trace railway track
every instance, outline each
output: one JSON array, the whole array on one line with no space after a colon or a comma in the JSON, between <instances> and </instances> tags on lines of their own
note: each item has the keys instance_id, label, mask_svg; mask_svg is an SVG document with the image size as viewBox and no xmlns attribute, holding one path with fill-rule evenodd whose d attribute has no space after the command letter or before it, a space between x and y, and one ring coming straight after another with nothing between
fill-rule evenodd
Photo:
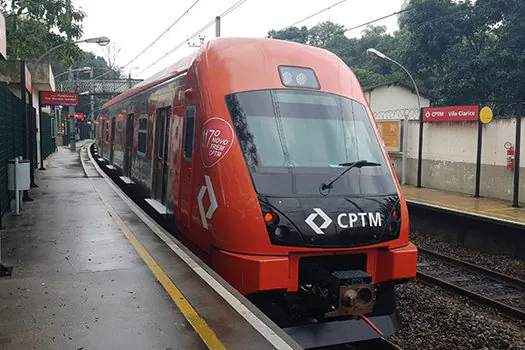
<instances>
[{"instance_id":1,"label":"railway track","mask_svg":"<svg viewBox=\"0 0 525 350\"><path fill-rule=\"evenodd\" d=\"M402 350L400 347L385 338L380 338L372 340L363 342L349 344L345 344L334 346L319 348L314 350Z\"/></svg>"},{"instance_id":2,"label":"railway track","mask_svg":"<svg viewBox=\"0 0 525 350\"><path fill-rule=\"evenodd\" d=\"M525 320L525 281L503 274L439 253L424 249L418 248L420 256L418 266L417 279L426 284L438 286L471 299L479 305L494 308L503 314Z\"/></svg>"}]
</instances>

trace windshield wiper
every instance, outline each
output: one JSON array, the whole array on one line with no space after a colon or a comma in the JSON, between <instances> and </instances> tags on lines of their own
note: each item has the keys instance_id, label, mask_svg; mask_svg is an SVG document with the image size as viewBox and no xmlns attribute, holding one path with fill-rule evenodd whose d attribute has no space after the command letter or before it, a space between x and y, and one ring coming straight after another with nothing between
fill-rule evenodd
<instances>
[{"instance_id":1,"label":"windshield wiper","mask_svg":"<svg viewBox=\"0 0 525 350\"><path fill-rule=\"evenodd\" d=\"M331 178L330 179L328 183L322 183L319 189L322 195L324 191L328 190L327 195L333 184L334 183L345 174L353 168L361 168L367 166L379 166L382 164L366 161L368 160L359 160L361 161L343 163L337 164L340 166L345 166L349 167L347 168L339 174Z\"/></svg>"}]
</instances>

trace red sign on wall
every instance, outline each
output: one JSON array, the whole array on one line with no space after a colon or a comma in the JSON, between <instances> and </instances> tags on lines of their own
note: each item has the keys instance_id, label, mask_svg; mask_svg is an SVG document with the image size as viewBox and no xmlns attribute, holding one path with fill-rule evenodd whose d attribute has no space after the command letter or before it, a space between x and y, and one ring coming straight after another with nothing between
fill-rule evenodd
<instances>
[{"instance_id":1,"label":"red sign on wall","mask_svg":"<svg viewBox=\"0 0 525 350\"><path fill-rule=\"evenodd\" d=\"M211 118L204 123L203 127L202 140L201 155L203 163L205 167L211 167L218 163L228 152L231 148L234 140L234 133L232 128L229 123L219 118Z\"/></svg>"},{"instance_id":2,"label":"red sign on wall","mask_svg":"<svg viewBox=\"0 0 525 350\"><path fill-rule=\"evenodd\" d=\"M454 122L473 121L477 121L479 116L479 106L475 105L468 106L453 106L447 107L427 108L423 108L423 122Z\"/></svg>"},{"instance_id":3,"label":"red sign on wall","mask_svg":"<svg viewBox=\"0 0 525 350\"><path fill-rule=\"evenodd\" d=\"M75 112L74 114L75 120L84 121L84 113L80 112ZM71 118L69 112L67 115L67 119L70 119Z\"/></svg>"},{"instance_id":4,"label":"red sign on wall","mask_svg":"<svg viewBox=\"0 0 525 350\"><path fill-rule=\"evenodd\" d=\"M44 91L40 91L40 106L52 105L73 106L79 106L79 97L78 93L70 92L62 92Z\"/></svg>"}]
</instances>

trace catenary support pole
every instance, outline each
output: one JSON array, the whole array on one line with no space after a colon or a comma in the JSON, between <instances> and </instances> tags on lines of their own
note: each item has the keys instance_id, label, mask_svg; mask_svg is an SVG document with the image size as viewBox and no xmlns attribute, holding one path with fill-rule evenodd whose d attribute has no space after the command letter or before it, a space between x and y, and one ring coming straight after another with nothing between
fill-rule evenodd
<instances>
[{"instance_id":1,"label":"catenary support pole","mask_svg":"<svg viewBox=\"0 0 525 350\"><path fill-rule=\"evenodd\" d=\"M478 117L478 123L477 148L476 169L475 188L475 192L474 197L480 197L480 184L481 164L482 142L483 125L480 119Z\"/></svg>"},{"instance_id":2,"label":"catenary support pole","mask_svg":"<svg viewBox=\"0 0 525 350\"><path fill-rule=\"evenodd\" d=\"M73 106L69 106L69 115L70 121L69 119L70 130L69 134L70 150L74 152L76 151L76 136L75 115L75 107ZM69 77L68 77L71 81L75 82L75 78L73 72L70 67ZM76 93L76 84L72 84L75 86L74 90Z\"/></svg>"},{"instance_id":3,"label":"catenary support pole","mask_svg":"<svg viewBox=\"0 0 525 350\"><path fill-rule=\"evenodd\" d=\"M520 113L516 118L516 123L515 154L514 177L513 207L519 207L519 181L520 159L520 153L521 133L521 129L522 115L520 115L524 113Z\"/></svg>"},{"instance_id":4,"label":"catenary support pole","mask_svg":"<svg viewBox=\"0 0 525 350\"><path fill-rule=\"evenodd\" d=\"M216 27L216 37L220 37L221 35L221 18L220 16L216 16L215 29Z\"/></svg>"},{"instance_id":5,"label":"catenary support pole","mask_svg":"<svg viewBox=\"0 0 525 350\"><path fill-rule=\"evenodd\" d=\"M418 154L418 158L417 179L417 188L421 188L422 166L422 158L423 138L423 129L424 131L423 125L424 127L423 118L423 110L424 109L420 108L419 114L419 137Z\"/></svg>"},{"instance_id":6,"label":"catenary support pole","mask_svg":"<svg viewBox=\"0 0 525 350\"><path fill-rule=\"evenodd\" d=\"M89 132L90 138L94 138L94 131L93 133L94 127L94 103L95 105L94 96L94 80L93 82L94 71L93 67L91 67L90 74L90 116L88 119L90 122L89 128ZM130 75L130 86L131 84L131 73Z\"/></svg>"},{"instance_id":7,"label":"catenary support pole","mask_svg":"<svg viewBox=\"0 0 525 350\"><path fill-rule=\"evenodd\" d=\"M405 114L403 119L402 138L402 179L401 184L404 185L406 184L406 171L408 152L408 114Z\"/></svg>"}]
</instances>

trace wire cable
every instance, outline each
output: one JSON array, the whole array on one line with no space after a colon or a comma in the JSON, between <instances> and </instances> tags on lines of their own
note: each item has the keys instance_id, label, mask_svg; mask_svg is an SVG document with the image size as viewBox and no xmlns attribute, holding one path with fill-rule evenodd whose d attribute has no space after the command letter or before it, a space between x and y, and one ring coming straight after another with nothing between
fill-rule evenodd
<instances>
[{"instance_id":1,"label":"wire cable","mask_svg":"<svg viewBox=\"0 0 525 350\"><path fill-rule=\"evenodd\" d=\"M357 29L361 27L366 26L373 23L377 22L390 17L400 14L413 9L415 7L408 7L406 8L392 13L367 22L350 28L345 28L345 32L346 32Z\"/></svg>"},{"instance_id":2,"label":"wire cable","mask_svg":"<svg viewBox=\"0 0 525 350\"><path fill-rule=\"evenodd\" d=\"M216 20L214 19L182 41L173 48L158 59L143 69L138 73L139 75L151 68L168 56L183 46L191 39L210 27L214 24ZM243 4L249 0L240 0L223 12L220 16L221 18L225 17Z\"/></svg>"},{"instance_id":3,"label":"wire cable","mask_svg":"<svg viewBox=\"0 0 525 350\"><path fill-rule=\"evenodd\" d=\"M140 52L131 60L123 66L121 67L124 68L130 65L134 62L148 50L154 45L168 32L188 14L200 1L201 0L195 0L190 6L190 7L183 12L173 23L156 38L145 48ZM92 79L94 79L95 80L103 76L108 74L110 72L106 72L106 73L100 75Z\"/></svg>"},{"instance_id":4,"label":"wire cable","mask_svg":"<svg viewBox=\"0 0 525 350\"><path fill-rule=\"evenodd\" d=\"M283 30L293 27L300 23L305 21L322 13L329 10L334 7L342 3L348 1L346 0L342 0L325 8L319 11L300 20L282 29Z\"/></svg>"}]
</instances>

